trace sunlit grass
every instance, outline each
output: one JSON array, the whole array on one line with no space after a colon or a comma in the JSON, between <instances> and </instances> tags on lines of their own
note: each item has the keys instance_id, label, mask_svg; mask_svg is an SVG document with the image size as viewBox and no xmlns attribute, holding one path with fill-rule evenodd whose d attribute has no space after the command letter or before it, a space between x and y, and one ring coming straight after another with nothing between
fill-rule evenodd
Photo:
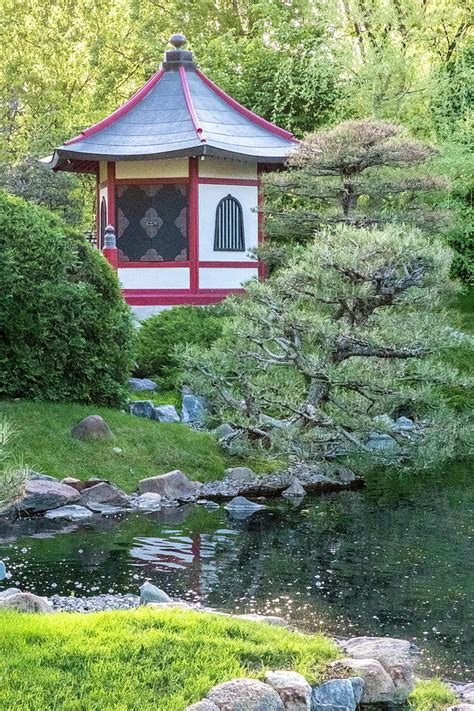
<instances>
[{"instance_id":1,"label":"sunlit grass","mask_svg":"<svg viewBox=\"0 0 474 711\"><path fill-rule=\"evenodd\" d=\"M451 690L447 684L438 679L431 679L433 680L419 681L409 699L410 706L418 711L441 711L450 705L453 705L456 701L456 694Z\"/></svg>"},{"instance_id":2,"label":"sunlit grass","mask_svg":"<svg viewBox=\"0 0 474 711\"><path fill-rule=\"evenodd\" d=\"M0 612L0 708L12 711L41 711L45 709L63 711L182 711L189 704L199 700L217 683L243 676L260 677L270 668L298 670L312 683L321 678L327 663L338 656L335 644L322 636L306 636L258 623L249 623L215 615L177 610L160 611L140 609L136 611L81 614L27 615Z\"/></svg>"}]
</instances>

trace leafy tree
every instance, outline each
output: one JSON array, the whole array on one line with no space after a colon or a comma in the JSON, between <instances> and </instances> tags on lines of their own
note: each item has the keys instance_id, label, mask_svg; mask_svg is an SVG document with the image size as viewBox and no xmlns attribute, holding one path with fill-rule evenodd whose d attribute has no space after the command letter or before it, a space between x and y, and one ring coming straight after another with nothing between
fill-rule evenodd
<instances>
[{"instance_id":1,"label":"leafy tree","mask_svg":"<svg viewBox=\"0 0 474 711\"><path fill-rule=\"evenodd\" d=\"M449 410L443 386L463 379L443 362L440 355L455 342L442 307L442 299L456 289L449 278L451 253L438 239L422 237L417 231L401 226L368 231L342 225L333 232L326 232L305 248L297 250L290 264L264 282L250 282L247 296L233 300L232 315L222 337L207 352L190 347L183 358L193 388L207 395L221 421L231 421L239 431L233 446L252 442L305 459L320 460L343 456L362 457L398 464L408 460L426 464L452 455L465 435L462 421ZM395 430L388 416L413 418L414 426L408 432ZM383 448L371 447L372 432L390 434Z\"/></svg>"},{"instance_id":2,"label":"leafy tree","mask_svg":"<svg viewBox=\"0 0 474 711\"><path fill-rule=\"evenodd\" d=\"M2 396L52 400L65 400L112 405L121 403L131 365L133 329L130 313L121 295L116 275L101 254L47 210L30 204L21 199L0 192L0 282L2 286L0 293L0 392Z\"/></svg>"},{"instance_id":3,"label":"leafy tree","mask_svg":"<svg viewBox=\"0 0 474 711\"><path fill-rule=\"evenodd\" d=\"M402 222L431 223L436 215L425 209L416 198L420 194L433 192L447 185L440 177L407 174L407 169L423 164L436 154L436 150L418 140L408 137L403 127L386 121L363 120L355 121L350 120L330 129L308 135L289 160L290 172L269 175L267 182L269 219L267 223L267 231L270 237L286 241L289 234L293 240L303 241L312 238L315 229L341 223L358 227L371 227L393 221ZM402 175L397 175L403 169Z\"/></svg>"}]
</instances>

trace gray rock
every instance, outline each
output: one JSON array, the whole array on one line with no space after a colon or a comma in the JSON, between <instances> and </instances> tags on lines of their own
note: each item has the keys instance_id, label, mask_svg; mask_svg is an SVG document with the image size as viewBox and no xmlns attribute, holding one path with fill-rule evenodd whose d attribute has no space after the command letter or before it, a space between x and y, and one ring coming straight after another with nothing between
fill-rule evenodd
<instances>
[{"instance_id":1,"label":"gray rock","mask_svg":"<svg viewBox=\"0 0 474 711\"><path fill-rule=\"evenodd\" d=\"M69 505L50 510L45 512L44 517L48 519L63 519L73 521L81 521L89 519L93 516L93 512L81 505Z\"/></svg>"},{"instance_id":2,"label":"gray rock","mask_svg":"<svg viewBox=\"0 0 474 711\"><path fill-rule=\"evenodd\" d=\"M202 397L192 394L184 394L182 400L182 421L188 424L203 424L205 413L204 402Z\"/></svg>"},{"instance_id":3,"label":"gray rock","mask_svg":"<svg viewBox=\"0 0 474 711\"><path fill-rule=\"evenodd\" d=\"M284 711L284 706L277 692L268 685L253 679L242 678L220 684L215 687L208 693L207 698L211 701L222 711Z\"/></svg>"},{"instance_id":4,"label":"gray rock","mask_svg":"<svg viewBox=\"0 0 474 711\"><path fill-rule=\"evenodd\" d=\"M197 499L203 485L198 482L190 481L184 473L179 470L175 470L165 474L145 479L140 481L138 486L141 493L146 493L150 492L159 494L163 497L179 501L193 501Z\"/></svg>"},{"instance_id":5,"label":"gray rock","mask_svg":"<svg viewBox=\"0 0 474 711\"><path fill-rule=\"evenodd\" d=\"M247 621L256 622L273 626L280 627L285 627L285 628L289 626L288 622L284 618L276 616L268 615L262 615L254 613L250 613L246 614L237 615L233 614L232 617L240 619Z\"/></svg>"},{"instance_id":6,"label":"gray rock","mask_svg":"<svg viewBox=\"0 0 474 711\"><path fill-rule=\"evenodd\" d=\"M380 427L389 431L393 431L395 428L395 423L393 419L387 414L377 416L373 417L373 423L380 426Z\"/></svg>"},{"instance_id":7,"label":"gray rock","mask_svg":"<svg viewBox=\"0 0 474 711\"><path fill-rule=\"evenodd\" d=\"M154 415L154 410L155 408L153 402L146 400L138 400L130 402L128 408L130 413L135 416L149 419L153 419Z\"/></svg>"},{"instance_id":8,"label":"gray rock","mask_svg":"<svg viewBox=\"0 0 474 711\"><path fill-rule=\"evenodd\" d=\"M31 480L37 480L54 481L58 481L58 479L52 476L48 475L38 472L31 472L29 476L30 481Z\"/></svg>"},{"instance_id":9,"label":"gray rock","mask_svg":"<svg viewBox=\"0 0 474 711\"><path fill-rule=\"evenodd\" d=\"M247 483L254 482L257 478L255 473L248 467L241 466L239 467L233 467L229 468L224 471L224 478L230 482L243 483Z\"/></svg>"},{"instance_id":10,"label":"gray rock","mask_svg":"<svg viewBox=\"0 0 474 711\"><path fill-rule=\"evenodd\" d=\"M353 677L348 679L337 679L326 682L320 686L312 689L311 706L312 711L355 711L361 699L363 691L363 680L357 677Z\"/></svg>"},{"instance_id":11,"label":"gray rock","mask_svg":"<svg viewBox=\"0 0 474 711\"><path fill-rule=\"evenodd\" d=\"M100 514L106 516L111 516L121 514L129 511L131 509L128 507L123 507L115 506L104 503L89 502L87 505L87 509L88 509L92 512Z\"/></svg>"},{"instance_id":12,"label":"gray rock","mask_svg":"<svg viewBox=\"0 0 474 711\"><path fill-rule=\"evenodd\" d=\"M50 613L54 610L47 601L40 597L31 593L26 592L24 593L17 593L0 600L0 609L9 609L21 612Z\"/></svg>"},{"instance_id":13,"label":"gray rock","mask_svg":"<svg viewBox=\"0 0 474 711\"><path fill-rule=\"evenodd\" d=\"M134 502L135 507L141 510L151 511L155 511L160 509L162 504L162 498L160 494L153 493L149 492L150 493L145 493L137 497Z\"/></svg>"},{"instance_id":14,"label":"gray rock","mask_svg":"<svg viewBox=\"0 0 474 711\"><path fill-rule=\"evenodd\" d=\"M219 707L215 705L215 704L208 700L204 699L190 706L186 707L185 711L219 711Z\"/></svg>"},{"instance_id":15,"label":"gray rock","mask_svg":"<svg viewBox=\"0 0 474 711\"><path fill-rule=\"evenodd\" d=\"M91 503L107 504L112 506L121 507L130 507L130 497L124 492L114 485L104 482L100 482L85 489L81 492L80 504L87 506Z\"/></svg>"},{"instance_id":16,"label":"gray rock","mask_svg":"<svg viewBox=\"0 0 474 711\"><path fill-rule=\"evenodd\" d=\"M404 416L400 416L395 422L395 426L398 431L412 431L416 429L416 426L413 420Z\"/></svg>"},{"instance_id":17,"label":"gray rock","mask_svg":"<svg viewBox=\"0 0 474 711\"><path fill-rule=\"evenodd\" d=\"M74 426L71 432L73 437L84 441L102 439L112 439L114 436L108 425L102 417L98 415L90 415Z\"/></svg>"},{"instance_id":18,"label":"gray rock","mask_svg":"<svg viewBox=\"0 0 474 711\"><path fill-rule=\"evenodd\" d=\"M350 639L341 643L344 652L349 656L358 659L374 659L379 661L393 680L398 698L406 698L414 688L414 671L419 661L419 649L408 640L382 637L359 637Z\"/></svg>"},{"instance_id":19,"label":"gray rock","mask_svg":"<svg viewBox=\"0 0 474 711\"><path fill-rule=\"evenodd\" d=\"M25 494L18 504L18 508L23 511L33 513L40 513L52 509L72 504L78 501L80 497L79 492L72 487L59 482L41 479L35 480L28 480L25 485Z\"/></svg>"},{"instance_id":20,"label":"gray rock","mask_svg":"<svg viewBox=\"0 0 474 711\"><path fill-rule=\"evenodd\" d=\"M7 576L6 566L4 562L2 561L0 561L0 581L5 579Z\"/></svg>"},{"instance_id":21,"label":"gray rock","mask_svg":"<svg viewBox=\"0 0 474 711\"><path fill-rule=\"evenodd\" d=\"M247 518L256 512L267 508L267 506L255 503L241 496L236 496L223 507L235 518Z\"/></svg>"},{"instance_id":22,"label":"gray rock","mask_svg":"<svg viewBox=\"0 0 474 711\"><path fill-rule=\"evenodd\" d=\"M66 477L62 479L60 483L63 484L77 488L76 485L81 483L81 480L78 479L74 477Z\"/></svg>"},{"instance_id":23,"label":"gray rock","mask_svg":"<svg viewBox=\"0 0 474 711\"><path fill-rule=\"evenodd\" d=\"M123 449L119 447L113 447L112 450L113 453L119 455L123 453Z\"/></svg>"},{"instance_id":24,"label":"gray rock","mask_svg":"<svg viewBox=\"0 0 474 711\"><path fill-rule=\"evenodd\" d=\"M383 451L394 450L398 448L398 443L390 435L377 432L371 432L368 440L366 444L366 447L371 450L376 451L378 450Z\"/></svg>"},{"instance_id":25,"label":"gray rock","mask_svg":"<svg viewBox=\"0 0 474 711\"><path fill-rule=\"evenodd\" d=\"M172 602L171 598L162 590L156 586L149 582L145 582L140 588L140 605L145 605L151 603L168 603Z\"/></svg>"},{"instance_id":26,"label":"gray rock","mask_svg":"<svg viewBox=\"0 0 474 711\"><path fill-rule=\"evenodd\" d=\"M154 408L153 419L157 420L161 422L167 422L169 423L180 422L180 418L177 412L175 407L172 405L162 405Z\"/></svg>"},{"instance_id":27,"label":"gray rock","mask_svg":"<svg viewBox=\"0 0 474 711\"><path fill-rule=\"evenodd\" d=\"M364 689L361 703L368 704L395 703L399 701L396 692L395 686L389 674L378 660L374 659L363 659L345 658L331 663L330 668L337 674L345 673L349 672L363 679L364 683Z\"/></svg>"},{"instance_id":28,"label":"gray rock","mask_svg":"<svg viewBox=\"0 0 474 711\"><path fill-rule=\"evenodd\" d=\"M143 378L129 378L128 382L130 390L134 392L153 391L157 388L157 383L151 379Z\"/></svg>"},{"instance_id":29,"label":"gray rock","mask_svg":"<svg viewBox=\"0 0 474 711\"><path fill-rule=\"evenodd\" d=\"M458 692L461 699L466 702L474 704L474 682L470 682L466 684L458 687Z\"/></svg>"},{"instance_id":30,"label":"gray rock","mask_svg":"<svg viewBox=\"0 0 474 711\"><path fill-rule=\"evenodd\" d=\"M269 684L279 695L283 703L285 711L311 711L311 687L304 677L299 673L288 671L269 671L265 677L265 683Z\"/></svg>"},{"instance_id":31,"label":"gray rock","mask_svg":"<svg viewBox=\"0 0 474 711\"><path fill-rule=\"evenodd\" d=\"M298 478L295 477L289 487L282 492L282 496L289 498L296 497L303 497L307 494L305 490Z\"/></svg>"},{"instance_id":32,"label":"gray rock","mask_svg":"<svg viewBox=\"0 0 474 711\"><path fill-rule=\"evenodd\" d=\"M6 590L2 591L0 591L0 601L9 597L12 595L17 595L15 594L21 593L21 590L17 588L7 588Z\"/></svg>"},{"instance_id":33,"label":"gray rock","mask_svg":"<svg viewBox=\"0 0 474 711\"><path fill-rule=\"evenodd\" d=\"M227 423L223 423L214 429L211 433L220 439L232 436L236 431L231 425Z\"/></svg>"},{"instance_id":34,"label":"gray rock","mask_svg":"<svg viewBox=\"0 0 474 711\"><path fill-rule=\"evenodd\" d=\"M447 708L446 711L474 711L474 704L462 702L461 702Z\"/></svg>"}]
</instances>

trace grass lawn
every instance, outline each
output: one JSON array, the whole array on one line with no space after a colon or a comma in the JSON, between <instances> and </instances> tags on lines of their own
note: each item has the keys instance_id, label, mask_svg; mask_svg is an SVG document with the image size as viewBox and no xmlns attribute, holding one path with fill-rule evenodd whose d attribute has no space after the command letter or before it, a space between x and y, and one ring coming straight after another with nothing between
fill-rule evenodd
<instances>
[{"instance_id":1,"label":"grass lawn","mask_svg":"<svg viewBox=\"0 0 474 711\"><path fill-rule=\"evenodd\" d=\"M13 457L22 459L33 470L60 478L71 476L84 479L94 476L109 479L118 486L130 492L135 490L139 480L175 469L181 469L192 479L197 479L204 482L221 478L225 468L235 464L246 463L258 472L268 469L268 463L254 461L240 462L226 454L209 433L193 431L185 425L175 423L169 424L138 418L118 410L74 404L43 403L28 401L0 401L0 417L5 416L18 433L13 445ZM73 438L70 433L72 426L91 413L102 415L115 434L115 440L82 442ZM113 452L113 447L120 447L123 451L120 455Z\"/></svg>"},{"instance_id":2,"label":"grass lawn","mask_svg":"<svg viewBox=\"0 0 474 711\"><path fill-rule=\"evenodd\" d=\"M321 636L306 636L261 624L239 621L215 615L177 610L160 611L142 609L131 612L109 612L86 615L77 614L29 615L14 613L0 613L0 708L11 711L133 711L182 711L189 704L200 700L215 684L242 676L262 677L267 669L293 669L301 672L311 681L317 682L323 675L326 663L338 656L334 643Z\"/></svg>"}]
</instances>

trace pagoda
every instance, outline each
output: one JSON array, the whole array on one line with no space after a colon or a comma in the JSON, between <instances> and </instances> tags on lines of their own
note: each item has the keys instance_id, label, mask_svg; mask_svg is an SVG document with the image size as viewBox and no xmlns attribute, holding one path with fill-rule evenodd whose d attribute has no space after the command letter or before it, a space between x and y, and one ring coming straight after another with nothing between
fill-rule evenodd
<instances>
[{"instance_id":1,"label":"pagoda","mask_svg":"<svg viewBox=\"0 0 474 711\"><path fill-rule=\"evenodd\" d=\"M54 150L50 165L54 170L96 174L97 178L97 245L117 271L124 297L141 319L164 308L181 304L209 304L224 299L229 293L240 291L245 282L262 274L262 266L249 252L263 239L260 216L257 209L261 197L260 178L262 172L275 169L285 162L297 141L291 133L258 116L235 101L198 70L191 51L184 49L186 38L182 35L174 35L161 67L135 95L113 113Z\"/></svg>"}]
</instances>

